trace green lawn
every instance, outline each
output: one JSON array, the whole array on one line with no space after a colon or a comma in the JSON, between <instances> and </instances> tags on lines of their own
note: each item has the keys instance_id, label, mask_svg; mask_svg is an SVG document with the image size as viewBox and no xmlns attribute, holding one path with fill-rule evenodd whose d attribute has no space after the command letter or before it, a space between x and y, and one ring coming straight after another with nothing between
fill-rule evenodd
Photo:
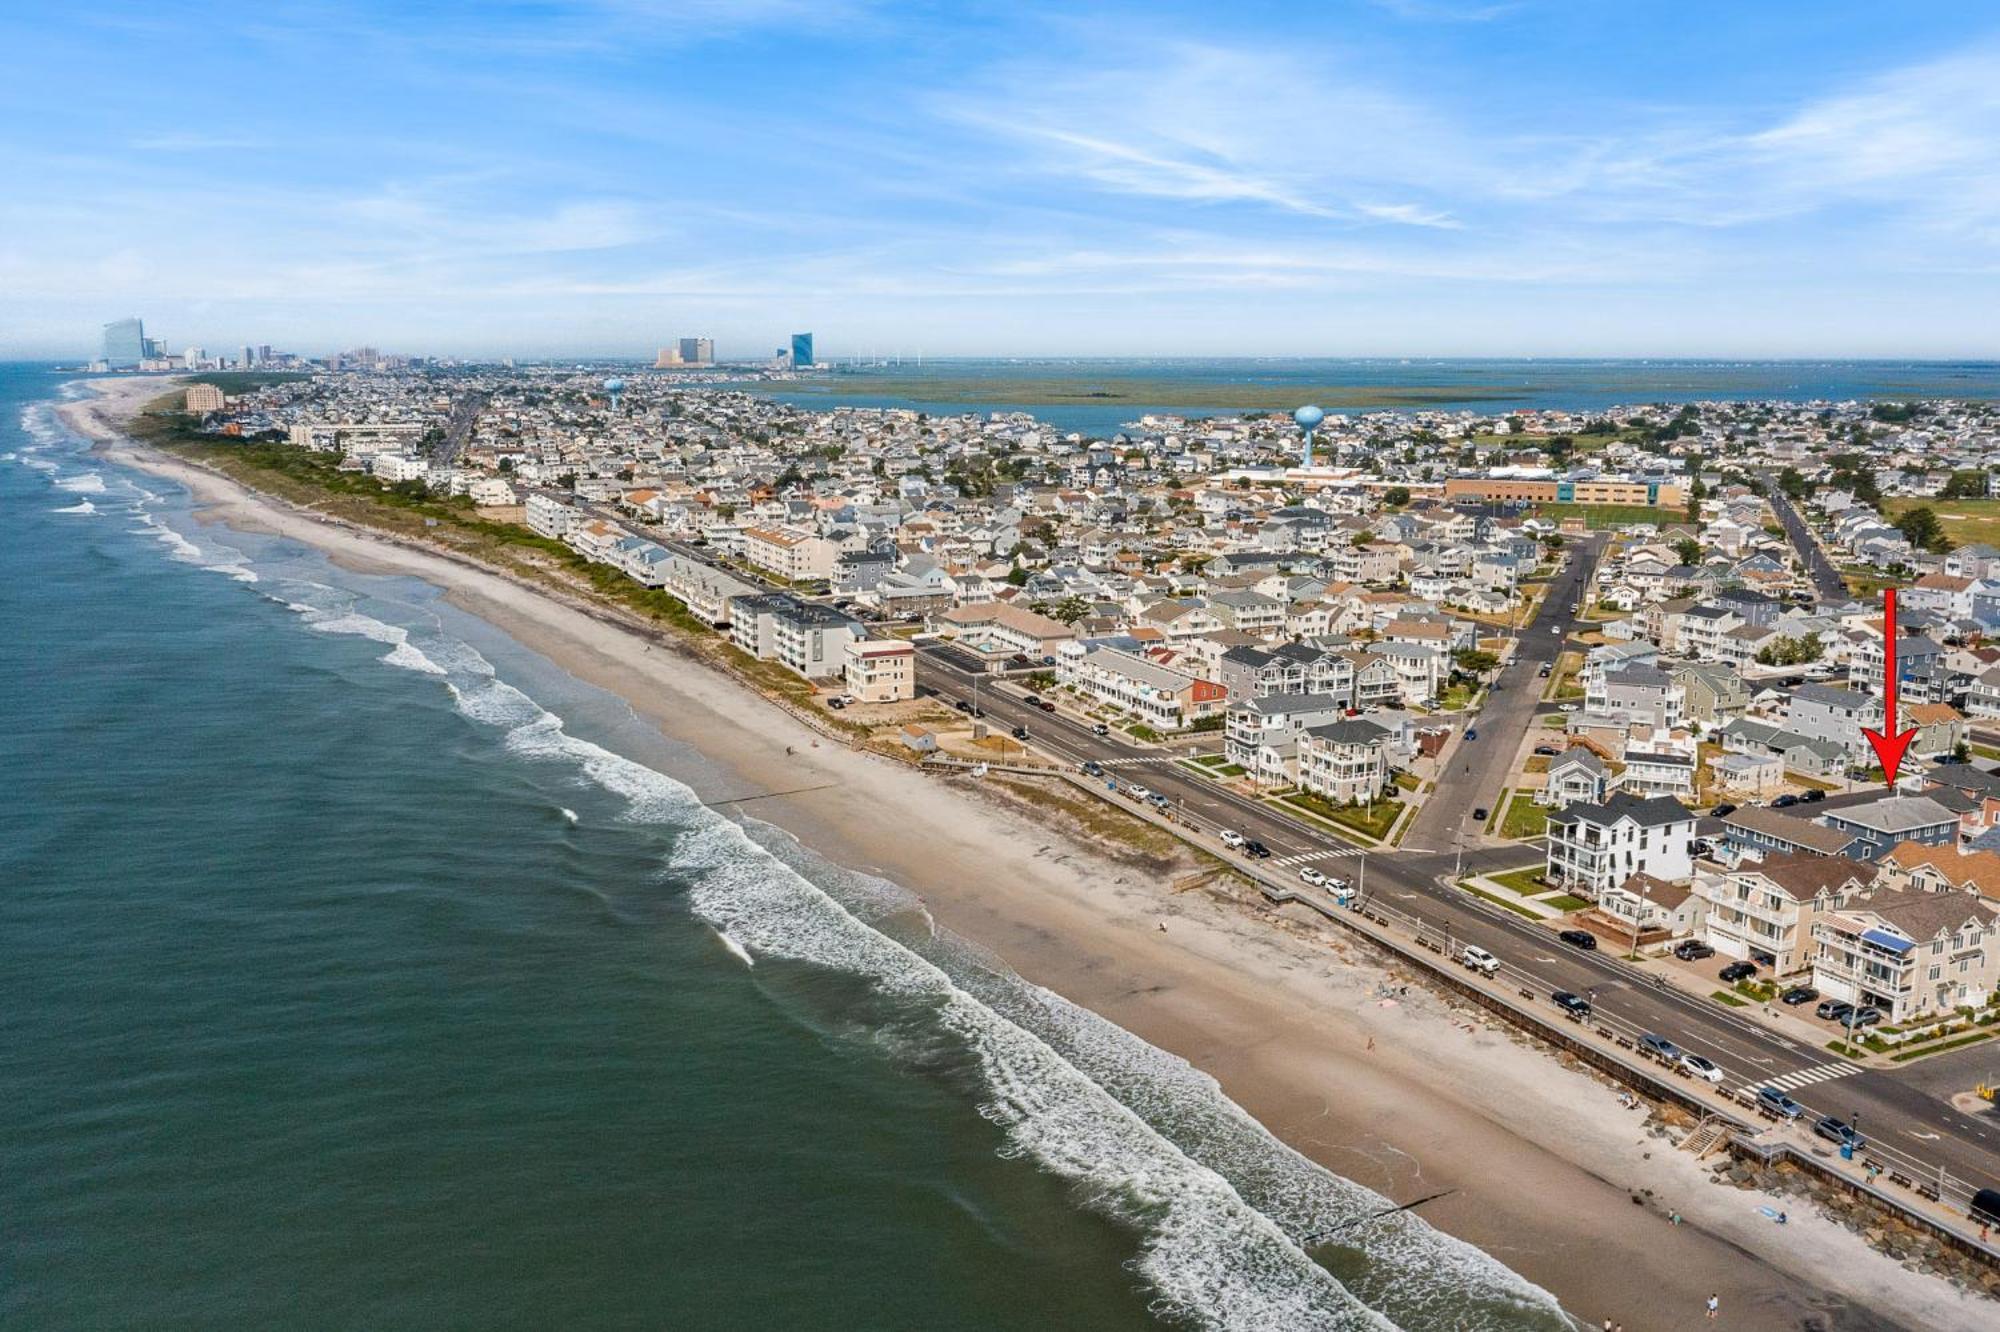
<instances>
[{"instance_id":1,"label":"green lawn","mask_svg":"<svg viewBox=\"0 0 2000 1332\"><path fill-rule=\"evenodd\" d=\"M1990 1039L1992 1032L1974 1032L1947 1039L1905 1048L1889 1056L1892 1062L1903 1062Z\"/></svg>"},{"instance_id":2,"label":"green lawn","mask_svg":"<svg viewBox=\"0 0 2000 1332\"><path fill-rule=\"evenodd\" d=\"M1421 786L1421 780L1412 773L1401 771L1394 773L1394 780L1397 786L1406 791L1416 792Z\"/></svg>"},{"instance_id":3,"label":"green lawn","mask_svg":"<svg viewBox=\"0 0 2000 1332\"><path fill-rule=\"evenodd\" d=\"M1915 508L1928 507L1936 514L1943 532L1956 544L2000 542L2000 499L1937 499L1903 498L1884 501L1881 508L1890 522Z\"/></svg>"},{"instance_id":4,"label":"green lawn","mask_svg":"<svg viewBox=\"0 0 2000 1332\"><path fill-rule=\"evenodd\" d=\"M1548 813L1544 807L1535 803L1531 794L1517 792L1508 805L1501 828L1501 837L1518 840L1540 836L1546 832Z\"/></svg>"},{"instance_id":5,"label":"green lawn","mask_svg":"<svg viewBox=\"0 0 2000 1332\"><path fill-rule=\"evenodd\" d=\"M1572 517L1582 517L1588 526L1594 528L1617 527L1635 523L1650 523L1663 525L1687 522L1686 511L1680 508L1643 506L1545 503L1533 505L1535 516L1556 520Z\"/></svg>"},{"instance_id":6,"label":"green lawn","mask_svg":"<svg viewBox=\"0 0 2000 1332\"><path fill-rule=\"evenodd\" d=\"M1535 899L1566 913L1586 909L1593 904L1588 900L1571 894L1564 893Z\"/></svg>"},{"instance_id":7,"label":"green lawn","mask_svg":"<svg viewBox=\"0 0 2000 1332\"><path fill-rule=\"evenodd\" d=\"M1531 867L1488 876L1494 882L1525 897L1548 891L1550 886L1540 878L1543 872L1540 868Z\"/></svg>"},{"instance_id":8,"label":"green lawn","mask_svg":"<svg viewBox=\"0 0 2000 1332\"><path fill-rule=\"evenodd\" d=\"M1475 688L1461 683L1455 683L1448 686L1440 696L1439 711L1457 711L1466 708L1476 692Z\"/></svg>"},{"instance_id":9,"label":"green lawn","mask_svg":"<svg viewBox=\"0 0 2000 1332\"><path fill-rule=\"evenodd\" d=\"M1747 1001L1727 991L1719 990L1711 994L1711 998L1727 1006L1739 1008L1750 1006Z\"/></svg>"},{"instance_id":10,"label":"green lawn","mask_svg":"<svg viewBox=\"0 0 2000 1332\"><path fill-rule=\"evenodd\" d=\"M1385 836L1402 807L1396 801L1376 801L1372 808L1372 817L1367 807L1337 805L1319 796L1303 791L1281 797L1282 802L1379 841Z\"/></svg>"}]
</instances>

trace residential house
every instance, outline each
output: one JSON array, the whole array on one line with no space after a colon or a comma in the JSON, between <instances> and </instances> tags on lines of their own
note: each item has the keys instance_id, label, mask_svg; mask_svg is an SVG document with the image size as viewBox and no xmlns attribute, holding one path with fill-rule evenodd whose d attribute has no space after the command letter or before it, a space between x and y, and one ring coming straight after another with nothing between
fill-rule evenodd
<instances>
[{"instance_id":1,"label":"residential house","mask_svg":"<svg viewBox=\"0 0 2000 1332\"><path fill-rule=\"evenodd\" d=\"M1956 812L1925 796L1890 796L1867 803L1828 811L1824 816L1826 826L1851 838L1845 855L1872 861L1882 857L1899 844L1909 842L1937 846L1955 845L1958 837L1959 818Z\"/></svg>"},{"instance_id":2,"label":"residential house","mask_svg":"<svg viewBox=\"0 0 2000 1332\"><path fill-rule=\"evenodd\" d=\"M1687 878L1692 872L1691 845L1694 837L1695 815L1671 797L1643 798L1620 792L1597 804L1571 804L1549 818L1545 871L1550 881L1566 886L1574 893L1594 899L1641 870L1668 881Z\"/></svg>"},{"instance_id":3,"label":"residential house","mask_svg":"<svg viewBox=\"0 0 2000 1332\"><path fill-rule=\"evenodd\" d=\"M1364 719L1345 719L1309 728L1297 740L1298 784L1305 790L1342 804L1367 802L1380 799L1390 780L1385 743L1390 733L1384 728Z\"/></svg>"},{"instance_id":4,"label":"residential house","mask_svg":"<svg viewBox=\"0 0 2000 1332\"><path fill-rule=\"evenodd\" d=\"M1707 900L1703 939L1720 954L1731 959L1754 961L1782 976L1806 969L1815 953L1812 928L1823 912L1845 901L1873 879L1870 869L1850 859L1806 854L1773 855L1723 872L1696 875L1695 890Z\"/></svg>"},{"instance_id":5,"label":"residential house","mask_svg":"<svg viewBox=\"0 0 2000 1332\"><path fill-rule=\"evenodd\" d=\"M861 703L881 703L915 698L916 654L914 644L898 639L856 639L845 644L844 671L846 692Z\"/></svg>"},{"instance_id":6,"label":"residential house","mask_svg":"<svg viewBox=\"0 0 2000 1332\"><path fill-rule=\"evenodd\" d=\"M2000 908L1982 899L1959 893L1913 893L1882 888L1823 916L1814 927L1813 985L1827 997L1879 1009L1892 1024L1989 1002L2000 979Z\"/></svg>"}]
</instances>

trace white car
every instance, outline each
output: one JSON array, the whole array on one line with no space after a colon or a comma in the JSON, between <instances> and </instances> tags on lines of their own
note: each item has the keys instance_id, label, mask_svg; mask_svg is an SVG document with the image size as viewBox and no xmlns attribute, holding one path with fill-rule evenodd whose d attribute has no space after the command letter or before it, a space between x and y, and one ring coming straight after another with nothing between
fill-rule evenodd
<instances>
[{"instance_id":1,"label":"white car","mask_svg":"<svg viewBox=\"0 0 2000 1332\"><path fill-rule=\"evenodd\" d=\"M1218 840L1225 846L1233 850L1239 850L1247 843L1243 835L1233 830L1225 829L1218 834Z\"/></svg>"},{"instance_id":2,"label":"white car","mask_svg":"<svg viewBox=\"0 0 2000 1332\"><path fill-rule=\"evenodd\" d=\"M1490 977L1496 974L1499 966L1499 960L1488 951L1475 945L1467 945L1462 951L1460 958L1461 964Z\"/></svg>"},{"instance_id":3,"label":"white car","mask_svg":"<svg viewBox=\"0 0 2000 1332\"><path fill-rule=\"evenodd\" d=\"M1301 868L1298 877L1306 884L1317 887L1323 887L1328 885L1327 877L1315 867L1309 865Z\"/></svg>"},{"instance_id":4,"label":"white car","mask_svg":"<svg viewBox=\"0 0 2000 1332\"><path fill-rule=\"evenodd\" d=\"M1683 1052L1680 1059L1681 1070L1710 1083L1720 1085L1724 1080L1724 1073L1718 1066L1706 1058L1690 1052Z\"/></svg>"}]
</instances>

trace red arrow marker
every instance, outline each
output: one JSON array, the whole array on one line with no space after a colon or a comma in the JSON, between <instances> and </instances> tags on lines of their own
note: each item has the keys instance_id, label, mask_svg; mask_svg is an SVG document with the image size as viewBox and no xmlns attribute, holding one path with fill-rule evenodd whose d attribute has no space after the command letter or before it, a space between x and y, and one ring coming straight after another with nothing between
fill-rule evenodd
<instances>
[{"instance_id":1,"label":"red arrow marker","mask_svg":"<svg viewBox=\"0 0 2000 1332\"><path fill-rule=\"evenodd\" d=\"M1883 771L1887 785L1893 790L1901 762L1915 734L1915 728L1896 733L1898 675L1896 657L1896 592L1894 588L1885 588L1884 642L1885 658L1885 720L1882 732L1864 729L1863 733L1873 748Z\"/></svg>"}]
</instances>

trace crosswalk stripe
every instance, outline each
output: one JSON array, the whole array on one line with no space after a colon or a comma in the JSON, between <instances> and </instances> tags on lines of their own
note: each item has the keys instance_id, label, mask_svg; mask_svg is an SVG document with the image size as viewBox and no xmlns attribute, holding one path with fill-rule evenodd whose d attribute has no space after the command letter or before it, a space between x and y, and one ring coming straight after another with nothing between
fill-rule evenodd
<instances>
[{"instance_id":1,"label":"crosswalk stripe","mask_svg":"<svg viewBox=\"0 0 2000 1332\"><path fill-rule=\"evenodd\" d=\"M1788 1073L1772 1079L1765 1084L1787 1091L1822 1082L1834 1080L1863 1072L1861 1067L1842 1061L1818 1065Z\"/></svg>"}]
</instances>

